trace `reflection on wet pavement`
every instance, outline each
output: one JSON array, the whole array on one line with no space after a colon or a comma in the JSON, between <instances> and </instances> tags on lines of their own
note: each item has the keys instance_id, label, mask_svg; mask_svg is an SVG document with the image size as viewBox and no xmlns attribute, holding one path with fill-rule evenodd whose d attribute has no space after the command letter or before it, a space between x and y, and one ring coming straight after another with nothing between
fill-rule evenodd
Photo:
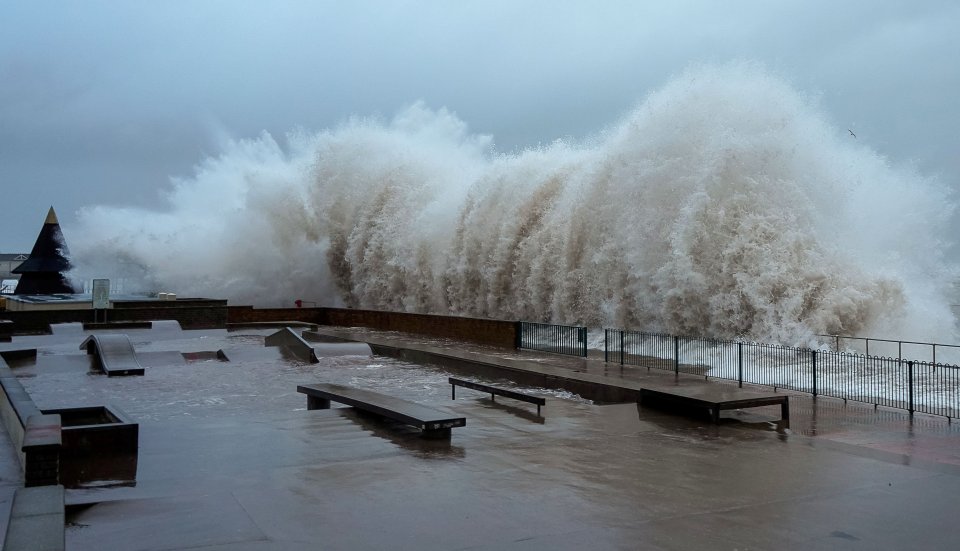
<instances>
[{"instance_id":1,"label":"reflection on wet pavement","mask_svg":"<svg viewBox=\"0 0 960 551\"><path fill-rule=\"evenodd\" d=\"M169 329L129 333L139 354L155 358L141 378L110 378L90 373L89 362L76 347L83 334L17 338L6 348L37 346L37 359L13 368L40 408L115 403L141 425L137 486L72 490L67 544L70 549L678 549L830 549L852 542L869 549L960 548L960 535L953 528L953 506L960 487L960 431L943 419L876 410L871 406L797 396L791 397L792 429L779 428L777 407L725 412L722 422L627 404L599 405L564 392L491 381L548 398L540 419L529 404L489 401L489 395L465 391L452 401L446 371L378 356L332 356L312 365L283 357L279 350L263 347L264 330L190 332ZM463 414L468 422L448 442L423 440L415 431L344 407L309 412L296 384L330 382L367 388ZM523 358L595 371L605 367L551 356L498 351L490 358ZM174 361L170 352L207 352L223 349L231 361Z\"/></svg>"}]
</instances>

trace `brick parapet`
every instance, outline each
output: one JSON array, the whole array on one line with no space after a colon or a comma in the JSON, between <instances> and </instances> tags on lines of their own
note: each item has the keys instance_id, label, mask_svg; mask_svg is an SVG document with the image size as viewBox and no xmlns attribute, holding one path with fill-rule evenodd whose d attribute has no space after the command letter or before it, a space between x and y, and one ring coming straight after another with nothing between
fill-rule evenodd
<instances>
[{"instance_id":1,"label":"brick parapet","mask_svg":"<svg viewBox=\"0 0 960 551\"><path fill-rule=\"evenodd\" d=\"M232 324L249 323L270 323L293 321L341 327L361 327L386 331L393 331L445 338L509 348L515 348L516 323L509 321L441 315L321 307L315 308L254 308L250 306L228 306L228 322Z\"/></svg>"}]
</instances>

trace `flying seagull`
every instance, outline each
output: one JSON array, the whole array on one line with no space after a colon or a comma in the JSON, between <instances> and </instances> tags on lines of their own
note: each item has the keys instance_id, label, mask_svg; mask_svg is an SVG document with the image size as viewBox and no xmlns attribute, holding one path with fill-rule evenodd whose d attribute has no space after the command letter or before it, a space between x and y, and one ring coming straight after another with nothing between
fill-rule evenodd
<instances>
[{"instance_id":1,"label":"flying seagull","mask_svg":"<svg viewBox=\"0 0 960 551\"><path fill-rule=\"evenodd\" d=\"M848 131L852 137L853 136L856 140L857 137L855 133L852 130L848 129Z\"/></svg>"}]
</instances>

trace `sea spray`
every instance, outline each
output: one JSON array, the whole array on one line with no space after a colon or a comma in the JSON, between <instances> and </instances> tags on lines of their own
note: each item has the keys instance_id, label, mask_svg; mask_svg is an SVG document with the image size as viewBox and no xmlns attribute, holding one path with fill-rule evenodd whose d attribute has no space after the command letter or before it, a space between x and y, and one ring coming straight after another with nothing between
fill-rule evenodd
<instances>
[{"instance_id":1,"label":"sea spray","mask_svg":"<svg viewBox=\"0 0 960 551\"><path fill-rule=\"evenodd\" d=\"M889 163L840 128L828 124L814 102L779 77L748 63L690 69L648 97L625 118L584 143L559 142L509 155L496 152L489 137L473 135L454 114L415 103L390 121L355 118L334 129L313 134L298 131L281 146L270 135L230 142L219 156L202 162L193 177L174 180L164 213L94 206L81 211L78 234L88 237L74 246L78 277L123 277L130 288L229 298L232 303L287 307L297 298L356 307L611 326L809 345L817 334L839 333L955 342L955 324L947 298L955 267L944 259L944 230L953 209L949 192L939 181Z\"/></svg>"}]
</instances>

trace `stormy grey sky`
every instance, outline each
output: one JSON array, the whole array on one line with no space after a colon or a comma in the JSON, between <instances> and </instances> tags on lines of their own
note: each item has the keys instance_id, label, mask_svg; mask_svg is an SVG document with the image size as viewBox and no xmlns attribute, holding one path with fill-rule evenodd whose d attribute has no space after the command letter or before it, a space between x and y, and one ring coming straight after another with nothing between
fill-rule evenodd
<instances>
[{"instance_id":1,"label":"stormy grey sky","mask_svg":"<svg viewBox=\"0 0 960 551\"><path fill-rule=\"evenodd\" d=\"M591 2L533 1L258 2L226 1L125 2L115 1L53 2L13 0L0 8L0 184L3 206L0 252L29 252L49 205L55 205L70 242L83 237L68 233L78 207L99 204L163 208L161 193L170 186L170 176L188 176L203 157L217 153L222 136L252 137L265 130L279 138L296 127L318 130L336 125L352 115L390 115L417 100L456 112L475 133L492 134L497 150L506 152L563 138L586 138L610 124L692 63L756 59L787 78L800 89L818 96L827 118L839 128L853 128L860 140L897 164L910 163L960 189L960 32L960 4L952 1L751 1Z\"/></svg>"}]
</instances>

